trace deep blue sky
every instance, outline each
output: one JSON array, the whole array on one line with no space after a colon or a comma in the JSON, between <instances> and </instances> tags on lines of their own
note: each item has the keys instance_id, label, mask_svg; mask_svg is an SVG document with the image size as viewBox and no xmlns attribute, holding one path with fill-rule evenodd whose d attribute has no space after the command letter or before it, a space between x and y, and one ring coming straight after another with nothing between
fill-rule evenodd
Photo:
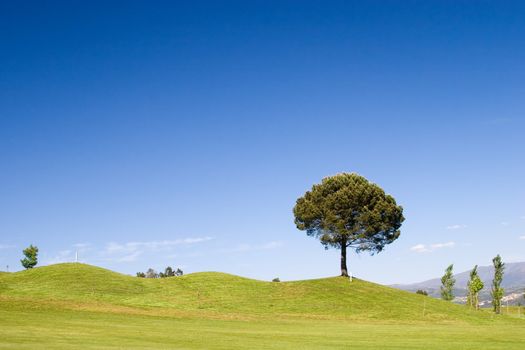
<instances>
[{"instance_id":1,"label":"deep blue sky","mask_svg":"<svg viewBox=\"0 0 525 350\"><path fill-rule=\"evenodd\" d=\"M525 3L518 1L352 1L128 2L1 2L0 6L0 268L20 269L21 250L32 242L40 247L42 264L72 260L77 249L82 261L127 273L170 265L189 271L217 270L263 279L300 279L338 274L338 251L324 251L319 242L294 228L292 210L296 199L326 175L356 171L381 186L404 206L406 219L401 238L376 257L349 255L350 269L356 275L380 283L407 282L438 276L450 262L462 271L476 264L487 265L498 252L507 261L525 260L525 115Z\"/></svg>"}]
</instances>

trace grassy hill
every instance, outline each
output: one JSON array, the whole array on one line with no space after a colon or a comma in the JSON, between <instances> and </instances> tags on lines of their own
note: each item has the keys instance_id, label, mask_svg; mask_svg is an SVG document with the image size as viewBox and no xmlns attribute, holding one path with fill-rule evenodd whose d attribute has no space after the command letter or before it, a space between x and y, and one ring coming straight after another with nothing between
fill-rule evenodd
<instances>
[{"instance_id":1,"label":"grassy hill","mask_svg":"<svg viewBox=\"0 0 525 350\"><path fill-rule=\"evenodd\" d=\"M465 307L356 279L352 281L339 277L293 282L264 282L216 272L199 273L164 279L145 279L124 275L100 268L82 264L58 264L15 273L0 274L0 342L0 348L29 348L41 342L49 342L50 348L71 347L80 339L83 347L113 346L138 347L165 348L179 340L179 348L272 348L273 343L282 345L275 348L294 348L317 344L314 348L322 348L327 344L333 344L329 348L344 348L350 344L373 345L384 348L389 344L397 344L402 348L410 348L410 342L432 348L432 337L449 335L444 340L451 341L455 337L464 344L468 339L463 332L483 337L501 333L507 348L525 341L525 337L513 329L525 327L524 320L481 312L469 311ZM475 337L472 344L488 349L491 343L486 340L478 344ZM333 339L325 337L335 331L338 336ZM370 339L370 333L382 337ZM203 332L209 335L204 338L199 336ZM119 329L119 333L112 332L112 328ZM165 342L156 343L165 336ZM489 328L490 332L479 330Z\"/></svg>"}]
</instances>

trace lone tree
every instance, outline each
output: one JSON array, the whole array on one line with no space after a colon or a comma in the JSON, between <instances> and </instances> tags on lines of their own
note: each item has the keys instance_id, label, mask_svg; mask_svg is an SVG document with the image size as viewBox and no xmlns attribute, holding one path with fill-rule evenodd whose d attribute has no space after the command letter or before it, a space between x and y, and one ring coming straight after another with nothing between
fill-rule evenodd
<instances>
[{"instance_id":1,"label":"lone tree","mask_svg":"<svg viewBox=\"0 0 525 350\"><path fill-rule=\"evenodd\" d=\"M505 264L503 263L501 258L499 254L493 259L494 271L494 278L493 278L491 294L492 298L493 309L496 314L500 314L501 310L501 300L504 294L504 290L501 285L503 278L504 268Z\"/></svg>"},{"instance_id":2,"label":"lone tree","mask_svg":"<svg viewBox=\"0 0 525 350\"><path fill-rule=\"evenodd\" d=\"M484 284L478 274L477 269L477 264L470 273L470 279L467 285L468 290L467 303L468 307L472 307L477 310L479 309L479 296L479 291L483 290Z\"/></svg>"},{"instance_id":3,"label":"lone tree","mask_svg":"<svg viewBox=\"0 0 525 350\"><path fill-rule=\"evenodd\" d=\"M294 208L295 224L299 230L305 230L308 236L317 237L327 250L330 246L341 250L341 276L348 276L347 261L347 248L353 249L357 253L367 251L372 255L381 252L387 244L391 243L399 237L401 224L404 220L402 207L398 205L393 197L387 194L377 185L370 182L365 178L355 173L342 173L337 175L324 178L320 184L313 185L312 189L298 199Z\"/></svg>"},{"instance_id":4,"label":"lone tree","mask_svg":"<svg viewBox=\"0 0 525 350\"><path fill-rule=\"evenodd\" d=\"M441 287L441 295L442 299L447 301L451 301L454 299L453 290L454 285L456 281L454 277L453 276L453 263L446 268L444 276L441 279L442 286Z\"/></svg>"},{"instance_id":5,"label":"lone tree","mask_svg":"<svg viewBox=\"0 0 525 350\"><path fill-rule=\"evenodd\" d=\"M24 268L28 269L32 268L37 265L38 259L37 261L38 251L38 247L31 245L29 247L23 250L23 255L24 253L25 258L21 260L21 263Z\"/></svg>"}]
</instances>

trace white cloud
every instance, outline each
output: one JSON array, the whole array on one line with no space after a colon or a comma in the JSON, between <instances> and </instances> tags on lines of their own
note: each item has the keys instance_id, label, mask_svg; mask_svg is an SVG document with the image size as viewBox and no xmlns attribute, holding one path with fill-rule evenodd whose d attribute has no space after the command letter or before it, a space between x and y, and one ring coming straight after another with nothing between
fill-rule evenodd
<instances>
[{"instance_id":1,"label":"white cloud","mask_svg":"<svg viewBox=\"0 0 525 350\"><path fill-rule=\"evenodd\" d=\"M434 249L438 249L450 247L454 247L455 246L455 242L447 242L445 243L439 243L433 244L430 246L434 251Z\"/></svg>"},{"instance_id":2,"label":"white cloud","mask_svg":"<svg viewBox=\"0 0 525 350\"><path fill-rule=\"evenodd\" d=\"M509 226L510 224L509 223L504 221L505 222L501 222L501 225L505 226Z\"/></svg>"},{"instance_id":3,"label":"white cloud","mask_svg":"<svg viewBox=\"0 0 525 350\"><path fill-rule=\"evenodd\" d=\"M77 249L88 249L92 246L91 245L90 243L75 243L77 244L73 244L73 247Z\"/></svg>"},{"instance_id":4,"label":"white cloud","mask_svg":"<svg viewBox=\"0 0 525 350\"><path fill-rule=\"evenodd\" d=\"M283 242L279 241L271 241L266 243L258 245L246 244L240 244L233 248L219 251L219 253L229 253L248 252L266 250L270 250L277 249L283 246Z\"/></svg>"},{"instance_id":5,"label":"white cloud","mask_svg":"<svg viewBox=\"0 0 525 350\"><path fill-rule=\"evenodd\" d=\"M463 224L456 224L448 226L445 228L448 230L455 230L467 228L467 225Z\"/></svg>"},{"instance_id":6,"label":"white cloud","mask_svg":"<svg viewBox=\"0 0 525 350\"><path fill-rule=\"evenodd\" d=\"M135 251L135 252L113 259L114 261L119 262L129 262L136 261L139 256L143 254L142 253L141 251Z\"/></svg>"},{"instance_id":7,"label":"white cloud","mask_svg":"<svg viewBox=\"0 0 525 350\"><path fill-rule=\"evenodd\" d=\"M8 249L13 248L16 246L12 245L0 244L0 250L3 249Z\"/></svg>"},{"instance_id":8,"label":"white cloud","mask_svg":"<svg viewBox=\"0 0 525 350\"><path fill-rule=\"evenodd\" d=\"M73 262L74 260L73 252L70 250L63 250L58 252L58 254L51 258L43 261L43 265L58 264L58 263Z\"/></svg>"},{"instance_id":9,"label":"white cloud","mask_svg":"<svg viewBox=\"0 0 525 350\"><path fill-rule=\"evenodd\" d=\"M206 236L207 237L195 237L173 240L151 241L136 241L121 243L112 242L108 243L102 253L102 255L106 257L106 260L121 262L127 262L134 261L141 255L147 252L157 252L162 251L171 252L176 246L196 244L212 240L214 238Z\"/></svg>"},{"instance_id":10,"label":"white cloud","mask_svg":"<svg viewBox=\"0 0 525 350\"><path fill-rule=\"evenodd\" d=\"M430 250L423 244L418 244L410 248L410 250L418 253L429 252Z\"/></svg>"},{"instance_id":11,"label":"white cloud","mask_svg":"<svg viewBox=\"0 0 525 350\"><path fill-rule=\"evenodd\" d=\"M525 235L523 235L518 238L521 240L525 240Z\"/></svg>"},{"instance_id":12,"label":"white cloud","mask_svg":"<svg viewBox=\"0 0 525 350\"><path fill-rule=\"evenodd\" d=\"M439 249L446 248L452 248L456 245L455 242L446 242L444 243L436 243L428 245L422 244L418 244L410 248L411 251L418 253L427 253L432 252Z\"/></svg>"}]
</instances>

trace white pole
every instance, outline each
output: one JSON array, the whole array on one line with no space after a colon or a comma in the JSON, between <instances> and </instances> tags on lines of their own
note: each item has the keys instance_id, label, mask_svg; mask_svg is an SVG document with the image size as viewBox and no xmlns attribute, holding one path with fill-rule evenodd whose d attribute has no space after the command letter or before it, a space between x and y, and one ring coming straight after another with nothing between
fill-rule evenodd
<instances>
[{"instance_id":1,"label":"white pole","mask_svg":"<svg viewBox=\"0 0 525 350\"><path fill-rule=\"evenodd\" d=\"M78 263L78 251L76 251L75 258L75 262Z\"/></svg>"}]
</instances>

